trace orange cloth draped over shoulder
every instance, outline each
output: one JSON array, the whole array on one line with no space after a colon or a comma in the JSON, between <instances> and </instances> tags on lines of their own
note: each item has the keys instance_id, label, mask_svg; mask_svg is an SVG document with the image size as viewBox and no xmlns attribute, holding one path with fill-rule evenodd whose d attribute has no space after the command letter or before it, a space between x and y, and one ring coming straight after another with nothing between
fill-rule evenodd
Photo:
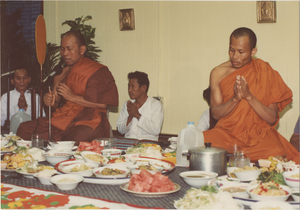
<instances>
[{"instance_id":1,"label":"orange cloth draped over shoulder","mask_svg":"<svg viewBox=\"0 0 300 210\"><path fill-rule=\"evenodd\" d=\"M211 142L213 146L229 149L229 145L236 143L242 146L242 148L249 152L251 161L256 161L259 159L266 159L270 156L280 155L285 156L290 160L292 160L299 164L299 153L275 128L279 121L279 116L275 125L271 126L264 120L258 116L254 110L245 99L242 99L230 114L219 120L214 129L203 132L205 142ZM277 71L273 70L269 64L260 59L253 59L250 63L226 76L220 83L223 101L225 103L234 96L233 86L236 80L236 76L241 75L246 79L250 92L263 104L268 107L270 104L277 103L278 105L279 112L283 110L292 100L292 92L289 87L285 84L280 75Z\"/></svg>"},{"instance_id":2,"label":"orange cloth draped over shoulder","mask_svg":"<svg viewBox=\"0 0 300 210\"><path fill-rule=\"evenodd\" d=\"M91 60L84 57L75 65L69 74L67 80L66 84L72 91L76 95L85 96L86 86L87 82L91 75L93 75L96 71L105 66L96 62ZM67 101L63 107L56 109L52 116L51 121L52 126L64 131L70 124L73 120L84 108L84 106L68 101ZM89 120L82 121L78 121L73 125L85 125L90 127L94 129L98 126L101 121L101 116L98 112L105 112L106 114L106 109L94 109L94 115L93 119Z\"/></svg>"}]
</instances>

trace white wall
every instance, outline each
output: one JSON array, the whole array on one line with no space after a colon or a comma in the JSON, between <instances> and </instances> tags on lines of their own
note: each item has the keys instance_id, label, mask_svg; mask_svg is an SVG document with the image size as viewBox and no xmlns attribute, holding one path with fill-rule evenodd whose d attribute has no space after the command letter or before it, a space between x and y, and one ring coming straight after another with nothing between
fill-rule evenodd
<instances>
[{"instance_id":1,"label":"white wall","mask_svg":"<svg viewBox=\"0 0 300 210\"><path fill-rule=\"evenodd\" d=\"M47 41L59 44L60 40L60 34L68 30L69 26L61 26L62 22L82 16L91 15L93 20L86 22L96 28L95 42L103 51L100 55L100 62L108 66L115 78L119 93L119 109L110 114L110 122L115 130L118 115L123 103L128 99L127 86L127 73L137 70L148 73L150 82L149 96L163 96L165 116L162 132L176 134L184 127L188 121L194 121L196 125L202 113L208 106L202 97L202 91L209 85L209 76L211 69L228 59L228 43L230 33L235 29L242 26L252 28L258 37L258 52L256 56L270 63L272 67L280 73L283 79L294 92L293 103L282 113L278 131L289 140L292 133L299 114L299 1L277 1L277 23L257 23L256 12L256 1L173 1L63 1L44 1L44 13L47 30ZM119 31L119 9L134 8L135 16L135 31Z\"/></svg>"}]
</instances>

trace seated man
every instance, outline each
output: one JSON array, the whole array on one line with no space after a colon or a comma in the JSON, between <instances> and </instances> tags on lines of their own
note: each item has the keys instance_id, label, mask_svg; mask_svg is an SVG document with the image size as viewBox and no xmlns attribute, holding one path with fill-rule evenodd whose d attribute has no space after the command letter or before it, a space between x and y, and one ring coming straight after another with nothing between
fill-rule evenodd
<instances>
[{"instance_id":1,"label":"seated man","mask_svg":"<svg viewBox=\"0 0 300 210\"><path fill-rule=\"evenodd\" d=\"M299 136L299 116L298 119L294 129L294 132L290 139L290 143L299 151L300 151L299 142L300 141Z\"/></svg>"},{"instance_id":2,"label":"seated man","mask_svg":"<svg viewBox=\"0 0 300 210\"><path fill-rule=\"evenodd\" d=\"M114 78L106 66L84 57L86 49L84 41L84 36L78 31L67 31L62 37L61 42L61 55L64 60L66 65L61 74L54 78L53 90L44 95L44 102L46 106L50 105L55 109L62 98L65 100L65 104L54 112L51 119L52 131L52 136L56 141L63 140L68 140L76 141L76 145L81 141L91 141L96 138L106 137L110 137L110 125L107 116L107 105L118 106L118 93ZM43 134L44 139L48 139L49 134L47 118L39 118L38 120L21 123L16 135L28 140L33 133Z\"/></svg>"},{"instance_id":3,"label":"seated man","mask_svg":"<svg viewBox=\"0 0 300 210\"><path fill-rule=\"evenodd\" d=\"M31 92L27 89L29 84L31 80L31 78L28 73L27 69L23 68L19 68L14 71L14 73L12 76L11 82L15 87L15 89L10 91L10 120L13 115L15 115L19 110L20 109L24 109L26 114L27 113L30 117L31 115ZM4 126L5 122L7 118L7 93L6 93L2 95L1 100L1 126ZM36 94L36 116L38 116L39 112L38 106L39 104L39 96L40 95Z\"/></svg>"},{"instance_id":4,"label":"seated man","mask_svg":"<svg viewBox=\"0 0 300 210\"><path fill-rule=\"evenodd\" d=\"M137 71L128 74L129 83L128 84L128 89L130 100L125 102L119 116L117 123L117 128L120 133L125 135L126 138L131 138L153 140L158 141L158 137L162 127L163 117L164 117L162 104L156 99L147 96L149 86L149 82L148 75L142 72Z\"/></svg>"},{"instance_id":5,"label":"seated man","mask_svg":"<svg viewBox=\"0 0 300 210\"><path fill-rule=\"evenodd\" d=\"M211 113L211 109L210 108L206 110L205 110L199 119L197 127L201 132L214 128L215 124L216 125L217 122L218 121L213 118ZM209 86L208 88L203 91L203 98L205 99L209 106L210 106L210 96L211 90Z\"/></svg>"},{"instance_id":6,"label":"seated man","mask_svg":"<svg viewBox=\"0 0 300 210\"><path fill-rule=\"evenodd\" d=\"M289 87L285 84L278 72L274 70L268 63L261 60L252 58L257 51L256 46L256 36L253 31L247 28L238 28L230 36L229 54L230 60L214 68L211 72L210 78L211 96L211 108L213 117L218 121L214 129L203 132L205 142L211 142L213 146L221 147L228 149L229 144L238 143L244 150L249 151L251 161L256 161L259 159L265 159L271 156L282 155L299 164L299 153L275 128L279 121L279 112L292 101L292 92Z\"/></svg>"}]
</instances>

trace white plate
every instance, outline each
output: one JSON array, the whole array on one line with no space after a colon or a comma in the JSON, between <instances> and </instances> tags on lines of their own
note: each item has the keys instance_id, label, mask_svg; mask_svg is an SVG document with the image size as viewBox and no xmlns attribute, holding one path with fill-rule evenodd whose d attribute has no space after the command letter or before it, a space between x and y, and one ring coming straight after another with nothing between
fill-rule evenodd
<instances>
[{"instance_id":1,"label":"white plate","mask_svg":"<svg viewBox=\"0 0 300 210\"><path fill-rule=\"evenodd\" d=\"M22 175L27 178L31 178L34 179L33 175L36 173L25 173L17 170L20 170L20 168L16 168L18 169L15 169L15 173L16 172Z\"/></svg>"},{"instance_id":2,"label":"white plate","mask_svg":"<svg viewBox=\"0 0 300 210\"><path fill-rule=\"evenodd\" d=\"M152 158L145 158L139 157L141 158L132 158L132 160L136 160L136 163L134 164L138 165L147 164L151 162L152 163L156 163L160 165L164 165L165 168L164 169L162 172L162 174L165 174L171 171L175 168L175 164L171 162L163 160Z\"/></svg>"},{"instance_id":3,"label":"white plate","mask_svg":"<svg viewBox=\"0 0 300 210\"><path fill-rule=\"evenodd\" d=\"M180 185L176 184L177 183L174 183L175 187L175 189L171 191L165 192L156 192L150 193L152 192L136 192L128 189L128 187L129 183L124 183L122 184L121 184L120 188L125 191L131 193L136 196L143 197L162 197L162 196L177 192L178 191L181 189Z\"/></svg>"},{"instance_id":4,"label":"white plate","mask_svg":"<svg viewBox=\"0 0 300 210\"><path fill-rule=\"evenodd\" d=\"M257 200L256 200L249 198L247 199L243 198L233 197L238 203L248 206L250 206L257 202L259 201ZM288 203L292 205L295 209L299 208L300 202L290 201L285 201Z\"/></svg>"},{"instance_id":5,"label":"white plate","mask_svg":"<svg viewBox=\"0 0 300 210\"><path fill-rule=\"evenodd\" d=\"M96 184L113 185L118 185L129 182L130 178L131 177L121 178L108 178L90 177L84 177L84 181L82 182ZM75 164L81 163L85 163L84 161L80 161L72 159L71 160L67 160L59 163L55 165L55 168L58 172L63 173L62 170L64 167Z\"/></svg>"}]
</instances>

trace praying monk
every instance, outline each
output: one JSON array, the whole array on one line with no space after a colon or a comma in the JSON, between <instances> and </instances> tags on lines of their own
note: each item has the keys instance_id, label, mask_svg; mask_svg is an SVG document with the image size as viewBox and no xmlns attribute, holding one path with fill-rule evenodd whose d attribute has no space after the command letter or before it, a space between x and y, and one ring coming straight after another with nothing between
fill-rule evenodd
<instances>
[{"instance_id":1,"label":"praying monk","mask_svg":"<svg viewBox=\"0 0 300 210\"><path fill-rule=\"evenodd\" d=\"M218 121L215 128L203 132L205 142L211 142L213 146L221 147L227 149L232 144L238 144L245 150L249 152L251 161L256 161L259 159L266 159L270 156L282 155L299 164L299 153L275 128L279 121L279 112L283 110L292 100L292 92L283 80L277 71L273 70L269 64L260 59L256 59L252 58L257 51L256 46L256 35L251 29L245 28L238 28L231 34L230 39L229 54L230 60L214 68L211 72L210 76L211 98L211 109L213 117Z\"/></svg>"},{"instance_id":2,"label":"praying monk","mask_svg":"<svg viewBox=\"0 0 300 210\"><path fill-rule=\"evenodd\" d=\"M52 91L44 95L44 102L46 106L51 105L52 108L57 110L53 114L51 119L52 131L52 137L57 141L76 141L77 146L82 141L91 141L94 139L104 137L110 137L110 125L107 116L107 105L118 106L118 93L114 78L107 67L83 56L86 50L84 37L80 31L71 31L64 33L61 40L61 55L64 60L66 65L61 74L55 77ZM33 133L43 134L44 139L48 139L49 135L48 126L49 126L47 118L40 118L36 120L22 123L16 134L24 139L30 139ZM61 100L65 100L65 104L60 108L56 107Z\"/></svg>"}]
</instances>

